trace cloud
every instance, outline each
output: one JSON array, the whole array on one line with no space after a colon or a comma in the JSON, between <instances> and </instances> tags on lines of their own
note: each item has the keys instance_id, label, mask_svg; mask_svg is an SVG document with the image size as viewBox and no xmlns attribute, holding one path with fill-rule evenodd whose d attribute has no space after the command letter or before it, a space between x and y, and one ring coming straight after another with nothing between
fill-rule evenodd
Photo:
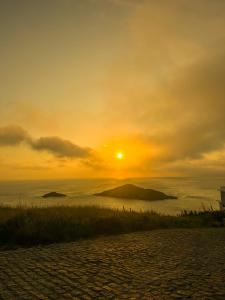
<instances>
[{"instance_id":1,"label":"cloud","mask_svg":"<svg viewBox=\"0 0 225 300\"><path fill-rule=\"evenodd\" d=\"M105 2L119 6L131 7L135 7L144 3L147 0L90 0L93 2L100 2L105 3Z\"/></svg>"},{"instance_id":2,"label":"cloud","mask_svg":"<svg viewBox=\"0 0 225 300\"><path fill-rule=\"evenodd\" d=\"M118 48L118 57L113 56L110 60L110 66L106 64L104 75L105 80L100 88L103 101L94 130L96 139L104 135L108 140L111 136L121 137L138 135L138 139L144 139L143 146L150 150L155 148L154 155L149 155L141 165L137 158L137 168L142 175L155 174L163 175L167 169L169 175L178 172L182 174L191 174L218 171L222 173L225 165L224 145L225 141L225 91L224 87L225 73L225 1L217 0L160 0L156 1L140 0L91 0L102 3L113 3L118 6L115 12L123 11L128 6L133 8L126 11L125 20L119 34L121 42ZM46 151L51 153L56 157L81 159L82 163L99 170L100 166L109 169L112 164L110 158L105 165L101 160L96 158L91 149L81 147L69 141L56 137L41 137L37 139L31 138L27 132L18 127L8 127L0 129L0 146L7 145L15 146L21 143L26 143L36 151ZM86 125L88 118L83 118ZM221 154L216 156L215 151ZM38 120L42 119L37 115Z\"/></svg>"},{"instance_id":3,"label":"cloud","mask_svg":"<svg viewBox=\"0 0 225 300\"><path fill-rule=\"evenodd\" d=\"M5 127L0 127L0 146L13 146L18 145L23 142L25 141L29 141L29 136L27 132L22 128L18 126L9 126Z\"/></svg>"},{"instance_id":4,"label":"cloud","mask_svg":"<svg viewBox=\"0 0 225 300\"><path fill-rule=\"evenodd\" d=\"M205 153L222 148L225 142L225 128L223 125L224 121L225 101L225 92L224 88L225 68L224 62L225 58L225 47L221 47L221 51L217 51L214 55L197 62L189 67L181 68L170 82L157 93L158 104L150 109L159 116L159 120L163 120L163 127L158 125L155 118L155 125L159 129L149 138L155 140L160 143L167 149L168 158L173 159L199 158Z\"/></svg>"},{"instance_id":5,"label":"cloud","mask_svg":"<svg viewBox=\"0 0 225 300\"><path fill-rule=\"evenodd\" d=\"M38 139L30 143L30 144L34 150L41 151L47 151L59 157L79 158L83 158L88 157L91 153L91 149L87 148L83 148L74 144L68 140L65 140L58 137L42 137Z\"/></svg>"},{"instance_id":6,"label":"cloud","mask_svg":"<svg viewBox=\"0 0 225 300\"><path fill-rule=\"evenodd\" d=\"M0 146L16 146L22 143L25 143L30 146L33 150L38 151L46 151L51 153L57 157L64 158L86 158L92 155L92 150L89 148L81 147L75 144L68 140L63 139L58 137L41 137L37 139L31 138L29 134L22 128L18 126L9 126L5 127L0 127Z\"/></svg>"},{"instance_id":7,"label":"cloud","mask_svg":"<svg viewBox=\"0 0 225 300\"><path fill-rule=\"evenodd\" d=\"M215 163L210 165L205 155L217 150L222 152L225 142L225 128L224 123L225 113L225 91L224 87L225 73L225 30L225 2L218 0L213 1L207 0L194 1L190 0L161 0L157 1L146 1L130 15L124 40L124 52L112 66L105 83L105 96L108 100L105 114L108 118L107 122L113 124L117 131L121 129L124 135L132 135L137 132L142 135L146 143L146 147L155 147L160 149L157 155L146 160L145 170L151 172L153 168L162 172L168 168L172 174L172 170L183 170L185 174L189 168L193 175L195 169L206 169L211 172L213 168L218 169Z\"/></svg>"},{"instance_id":8,"label":"cloud","mask_svg":"<svg viewBox=\"0 0 225 300\"><path fill-rule=\"evenodd\" d=\"M141 4L145 1L143 0L109 0L107 1L113 3L117 5L128 6L136 6Z\"/></svg>"},{"instance_id":9,"label":"cloud","mask_svg":"<svg viewBox=\"0 0 225 300\"><path fill-rule=\"evenodd\" d=\"M146 140L151 148L151 144L156 145L162 150L153 160L149 159L149 169L153 168L157 170L170 170L171 175L173 171L182 174L216 174L224 174L225 159L224 155L218 164L207 159L206 155L216 151L223 152L225 143L225 125L224 127L225 97L224 83L225 73L225 47L221 43L221 49L216 51L209 56L203 58L188 66L181 67L174 72L171 79L149 96L149 99L153 98L155 102L149 101L149 105L145 105L145 114L139 118L139 122L146 128L144 135Z\"/></svg>"}]
</instances>

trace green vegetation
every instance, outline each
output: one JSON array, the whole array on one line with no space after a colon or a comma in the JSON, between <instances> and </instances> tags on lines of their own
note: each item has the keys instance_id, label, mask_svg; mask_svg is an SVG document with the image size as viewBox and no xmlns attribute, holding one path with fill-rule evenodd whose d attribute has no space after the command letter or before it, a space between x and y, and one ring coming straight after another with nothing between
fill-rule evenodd
<instances>
[{"instance_id":1,"label":"green vegetation","mask_svg":"<svg viewBox=\"0 0 225 300\"><path fill-rule=\"evenodd\" d=\"M74 241L78 239L95 237L101 235L107 235L157 229L182 228L217 227L225 226L225 213L219 211L185 212L178 216L170 216L162 215L152 212L138 212L122 210L122 211L96 207L59 207L37 208L20 208L0 207L0 247L28 246L61 242Z\"/></svg>"}]
</instances>

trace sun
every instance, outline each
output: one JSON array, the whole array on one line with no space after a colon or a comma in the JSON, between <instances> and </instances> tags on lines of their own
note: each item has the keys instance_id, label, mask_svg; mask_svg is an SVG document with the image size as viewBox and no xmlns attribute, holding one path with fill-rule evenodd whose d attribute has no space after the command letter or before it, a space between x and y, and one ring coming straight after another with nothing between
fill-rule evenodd
<instances>
[{"instance_id":1,"label":"sun","mask_svg":"<svg viewBox=\"0 0 225 300\"><path fill-rule=\"evenodd\" d=\"M116 157L118 160L122 160L124 158L124 154L122 152L118 152L116 153Z\"/></svg>"}]
</instances>

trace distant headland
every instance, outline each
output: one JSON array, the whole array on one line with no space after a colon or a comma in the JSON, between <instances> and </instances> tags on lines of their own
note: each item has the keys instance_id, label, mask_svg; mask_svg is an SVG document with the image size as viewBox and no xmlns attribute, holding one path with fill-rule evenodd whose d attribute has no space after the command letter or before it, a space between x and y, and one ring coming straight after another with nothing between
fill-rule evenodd
<instances>
[{"instance_id":1,"label":"distant headland","mask_svg":"<svg viewBox=\"0 0 225 300\"><path fill-rule=\"evenodd\" d=\"M41 197L46 198L62 197L66 197L66 195L64 194L59 193L55 192L51 192L46 194L45 194Z\"/></svg>"},{"instance_id":2,"label":"distant headland","mask_svg":"<svg viewBox=\"0 0 225 300\"><path fill-rule=\"evenodd\" d=\"M145 200L152 201L158 200L173 199L177 199L177 197L169 195L166 195L165 193L151 189L147 189L136 186L132 184L126 184L121 186L98 193L94 194L96 196L101 196L118 198L131 199Z\"/></svg>"}]
</instances>

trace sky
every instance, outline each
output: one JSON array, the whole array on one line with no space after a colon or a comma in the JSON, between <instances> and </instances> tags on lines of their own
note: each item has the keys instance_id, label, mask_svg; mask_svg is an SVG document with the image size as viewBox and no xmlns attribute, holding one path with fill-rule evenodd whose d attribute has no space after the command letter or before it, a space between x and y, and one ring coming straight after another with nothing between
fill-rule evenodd
<instances>
[{"instance_id":1,"label":"sky","mask_svg":"<svg viewBox=\"0 0 225 300\"><path fill-rule=\"evenodd\" d=\"M225 1L221 0L40 0L0 0L0 166L0 179L29 179L101 177L112 177L205 176L225 176Z\"/></svg>"}]
</instances>

